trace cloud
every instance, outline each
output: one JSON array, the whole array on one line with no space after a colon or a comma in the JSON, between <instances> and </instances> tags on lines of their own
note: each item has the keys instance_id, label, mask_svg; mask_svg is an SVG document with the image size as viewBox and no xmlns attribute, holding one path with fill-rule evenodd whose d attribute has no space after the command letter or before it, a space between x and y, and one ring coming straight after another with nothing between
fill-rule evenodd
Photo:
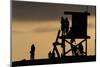
<instances>
[{"instance_id":1,"label":"cloud","mask_svg":"<svg viewBox=\"0 0 100 67\"><path fill-rule=\"evenodd\" d=\"M49 28L45 27L42 28L40 27L33 29L33 32L40 32L38 33L50 32L58 31L59 28L57 27L52 27L54 28L50 27L47 27Z\"/></svg>"},{"instance_id":2,"label":"cloud","mask_svg":"<svg viewBox=\"0 0 100 67\"><path fill-rule=\"evenodd\" d=\"M33 32L37 33L41 33L50 32L58 31L59 28L57 27L53 27L49 28L45 27L40 27L30 30L12 30L12 33L22 34L27 33L35 33Z\"/></svg>"},{"instance_id":3,"label":"cloud","mask_svg":"<svg viewBox=\"0 0 100 67\"><path fill-rule=\"evenodd\" d=\"M12 33L22 34L27 33L33 32L29 30L12 30Z\"/></svg>"}]
</instances>

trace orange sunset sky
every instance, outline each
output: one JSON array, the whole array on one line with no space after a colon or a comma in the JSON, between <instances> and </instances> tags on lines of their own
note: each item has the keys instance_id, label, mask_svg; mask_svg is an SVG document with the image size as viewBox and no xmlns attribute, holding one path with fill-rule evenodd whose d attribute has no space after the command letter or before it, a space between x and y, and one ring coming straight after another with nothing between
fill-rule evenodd
<instances>
[{"instance_id":1,"label":"orange sunset sky","mask_svg":"<svg viewBox=\"0 0 100 67\"><path fill-rule=\"evenodd\" d=\"M32 44L35 44L36 49L35 52L35 59L44 58L48 58L48 53L51 49L52 51L52 43L55 41L57 33L60 28L60 18L61 16L65 16L64 14L64 10L65 11L82 12L87 11L90 13L90 16L88 16L88 27L87 32L90 37L91 35L91 39L88 40L87 49L88 47L87 54L90 55L95 55L95 22L96 18L95 17L95 6L89 6L75 5L59 4L42 3L34 2L25 2L17 1L13 1L12 4L12 61L18 61L24 59L30 60L30 49ZM67 18L68 16L68 19L71 25L71 17L66 15ZM67 49L71 48L68 46L66 46ZM59 51L61 51L60 47L58 47L59 49ZM70 55L71 55L71 53L67 54Z\"/></svg>"}]
</instances>

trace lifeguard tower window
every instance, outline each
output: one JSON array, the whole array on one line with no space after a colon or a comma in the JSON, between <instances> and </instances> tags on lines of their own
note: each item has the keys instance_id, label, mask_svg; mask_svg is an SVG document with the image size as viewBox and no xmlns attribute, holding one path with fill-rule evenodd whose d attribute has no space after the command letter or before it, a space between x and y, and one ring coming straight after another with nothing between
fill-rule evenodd
<instances>
[{"instance_id":1,"label":"lifeguard tower window","mask_svg":"<svg viewBox=\"0 0 100 67\"><path fill-rule=\"evenodd\" d=\"M69 32L68 31L67 38L87 38L88 37L87 34L87 16L91 14L90 13L84 12L64 12L65 15L72 15L72 25Z\"/></svg>"}]
</instances>

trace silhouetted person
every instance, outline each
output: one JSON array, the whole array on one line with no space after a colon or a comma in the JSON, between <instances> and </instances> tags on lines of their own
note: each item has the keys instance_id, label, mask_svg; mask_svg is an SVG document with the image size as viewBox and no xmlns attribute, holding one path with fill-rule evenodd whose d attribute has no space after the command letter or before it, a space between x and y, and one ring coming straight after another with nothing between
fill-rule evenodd
<instances>
[{"instance_id":1,"label":"silhouetted person","mask_svg":"<svg viewBox=\"0 0 100 67\"><path fill-rule=\"evenodd\" d=\"M53 52L51 57L54 59L55 57L55 53Z\"/></svg>"},{"instance_id":2,"label":"silhouetted person","mask_svg":"<svg viewBox=\"0 0 100 67\"><path fill-rule=\"evenodd\" d=\"M51 59L52 54L50 50L48 54L49 59Z\"/></svg>"},{"instance_id":3,"label":"silhouetted person","mask_svg":"<svg viewBox=\"0 0 100 67\"><path fill-rule=\"evenodd\" d=\"M61 26L62 34L65 35L66 33L66 23L64 18L62 16L61 18Z\"/></svg>"},{"instance_id":4,"label":"silhouetted person","mask_svg":"<svg viewBox=\"0 0 100 67\"><path fill-rule=\"evenodd\" d=\"M31 60L34 60L35 48L34 44L32 44L30 54L31 54L30 57Z\"/></svg>"},{"instance_id":5,"label":"silhouetted person","mask_svg":"<svg viewBox=\"0 0 100 67\"><path fill-rule=\"evenodd\" d=\"M69 27L69 22L67 16L65 20L66 24L65 23L66 27L66 35L68 33Z\"/></svg>"},{"instance_id":6,"label":"silhouetted person","mask_svg":"<svg viewBox=\"0 0 100 67\"><path fill-rule=\"evenodd\" d=\"M82 42L81 44L79 44L78 48L81 55L82 55L84 54Z\"/></svg>"},{"instance_id":7,"label":"silhouetted person","mask_svg":"<svg viewBox=\"0 0 100 67\"><path fill-rule=\"evenodd\" d=\"M75 39L73 38L69 41L71 42L70 46L71 44L72 54L73 55L75 55L76 51L77 46L76 48L73 44L75 41Z\"/></svg>"},{"instance_id":8,"label":"silhouetted person","mask_svg":"<svg viewBox=\"0 0 100 67\"><path fill-rule=\"evenodd\" d=\"M75 42L76 44L75 39L76 38L71 38L70 42L73 43Z\"/></svg>"},{"instance_id":9,"label":"silhouetted person","mask_svg":"<svg viewBox=\"0 0 100 67\"><path fill-rule=\"evenodd\" d=\"M73 45L73 50L72 48L74 55L74 56L78 56L78 50L77 46Z\"/></svg>"}]
</instances>

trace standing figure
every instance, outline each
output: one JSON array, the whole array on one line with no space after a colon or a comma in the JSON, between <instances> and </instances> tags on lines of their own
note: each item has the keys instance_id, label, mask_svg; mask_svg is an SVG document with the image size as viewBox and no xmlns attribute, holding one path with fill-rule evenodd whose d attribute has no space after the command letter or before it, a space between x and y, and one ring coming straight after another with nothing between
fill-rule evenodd
<instances>
[{"instance_id":1,"label":"standing figure","mask_svg":"<svg viewBox=\"0 0 100 67\"><path fill-rule=\"evenodd\" d=\"M65 35L66 31L66 23L64 18L62 16L61 18L61 25L62 35Z\"/></svg>"},{"instance_id":2,"label":"standing figure","mask_svg":"<svg viewBox=\"0 0 100 67\"><path fill-rule=\"evenodd\" d=\"M68 33L69 27L69 22L67 16L65 20L66 24L66 35Z\"/></svg>"},{"instance_id":3,"label":"standing figure","mask_svg":"<svg viewBox=\"0 0 100 67\"><path fill-rule=\"evenodd\" d=\"M77 46L73 45L73 49L72 49L74 57L75 56L79 56L78 51L78 50Z\"/></svg>"},{"instance_id":4,"label":"standing figure","mask_svg":"<svg viewBox=\"0 0 100 67\"><path fill-rule=\"evenodd\" d=\"M30 59L33 60L34 60L35 48L34 44L32 44L30 54Z\"/></svg>"},{"instance_id":5,"label":"standing figure","mask_svg":"<svg viewBox=\"0 0 100 67\"><path fill-rule=\"evenodd\" d=\"M84 51L82 43L80 44L79 44L78 48L81 56L84 55L84 52L83 49Z\"/></svg>"},{"instance_id":6,"label":"standing figure","mask_svg":"<svg viewBox=\"0 0 100 67\"><path fill-rule=\"evenodd\" d=\"M48 56L48 57L50 60L52 55L51 51L49 51Z\"/></svg>"},{"instance_id":7,"label":"standing figure","mask_svg":"<svg viewBox=\"0 0 100 67\"><path fill-rule=\"evenodd\" d=\"M76 50L77 47L72 44L75 43L76 45L75 39L73 38L70 40L71 44L70 44L72 51L72 56L75 56L76 52L77 48Z\"/></svg>"}]
</instances>

